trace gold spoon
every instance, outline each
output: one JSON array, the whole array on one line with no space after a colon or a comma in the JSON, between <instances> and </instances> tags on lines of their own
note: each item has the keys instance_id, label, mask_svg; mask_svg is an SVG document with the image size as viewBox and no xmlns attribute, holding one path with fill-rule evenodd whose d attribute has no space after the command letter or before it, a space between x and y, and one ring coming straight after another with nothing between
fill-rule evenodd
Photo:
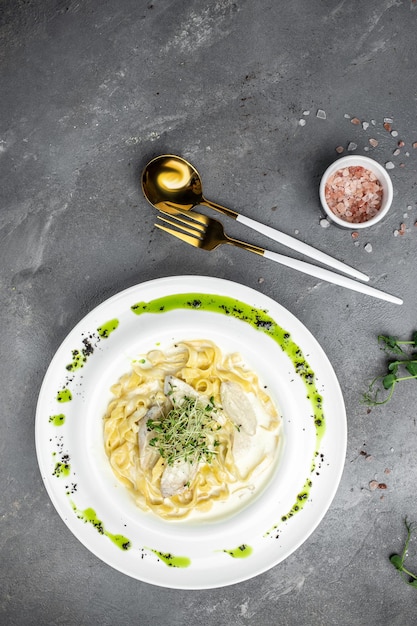
<instances>
[{"instance_id":1,"label":"gold spoon","mask_svg":"<svg viewBox=\"0 0 417 626\"><path fill-rule=\"evenodd\" d=\"M149 162L143 170L141 183L143 192L148 201L156 208L167 213L175 214L177 210L191 210L198 205L204 205L228 216L243 224L292 249L331 267L361 280L369 281L369 277L363 273L297 239L227 208L206 199L203 194L201 177L196 169L187 161L181 157L174 155L160 155Z\"/></svg>"}]
</instances>

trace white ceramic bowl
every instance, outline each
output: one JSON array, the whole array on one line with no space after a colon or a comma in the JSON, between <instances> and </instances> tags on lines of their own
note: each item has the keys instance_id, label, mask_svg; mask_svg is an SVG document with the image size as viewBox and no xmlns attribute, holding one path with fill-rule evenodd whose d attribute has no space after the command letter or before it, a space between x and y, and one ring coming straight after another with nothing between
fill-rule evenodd
<instances>
[{"instance_id":1,"label":"white ceramic bowl","mask_svg":"<svg viewBox=\"0 0 417 626\"><path fill-rule=\"evenodd\" d=\"M374 225L382 219L387 213L392 203L393 195L393 188L391 179L384 167L374 160L368 157L359 155L348 155L337 160L328 167L322 177L319 190L319 194L322 206L329 219L340 226L356 230L365 228ZM326 200L325 191L326 182L337 170L353 166L361 166L375 174L381 184L383 192L381 206L376 215L364 222L356 223L345 220L333 213Z\"/></svg>"}]
</instances>

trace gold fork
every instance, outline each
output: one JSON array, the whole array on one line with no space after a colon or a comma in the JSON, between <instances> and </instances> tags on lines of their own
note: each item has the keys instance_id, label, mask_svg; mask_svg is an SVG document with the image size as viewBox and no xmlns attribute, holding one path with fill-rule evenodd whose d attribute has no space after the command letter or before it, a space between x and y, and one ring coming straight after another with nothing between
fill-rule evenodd
<instances>
[{"instance_id":1,"label":"gold fork","mask_svg":"<svg viewBox=\"0 0 417 626\"><path fill-rule=\"evenodd\" d=\"M195 247L211 251L223 244L230 244L254 253L279 263L283 265L325 281L396 304L404 303L400 298L383 292L366 284L360 283L350 278L300 260L294 259L230 237L225 234L222 224L218 220L195 212L189 213L177 210L177 215L163 213L157 217L162 223L155 223L156 227Z\"/></svg>"}]
</instances>

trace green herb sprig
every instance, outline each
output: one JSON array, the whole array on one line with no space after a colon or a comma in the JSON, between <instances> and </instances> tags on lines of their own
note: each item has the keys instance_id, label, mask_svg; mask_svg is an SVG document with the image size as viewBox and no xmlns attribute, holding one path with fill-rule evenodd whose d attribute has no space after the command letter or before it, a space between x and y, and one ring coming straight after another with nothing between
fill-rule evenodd
<instances>
[{"instance_id":1,"label":"green herb sprig","mask_svg":"<svg viewBox=\"0 0 417 626\"><path fill-rule=\"evenodd\" d=\"M417 575L413 573L405 567L404 563L406 558L408 554L408 549L412 533L416 529L417 525L412 522L408 522L406 517L404 521L407 531L407 535L403 550L401 554L394 554L390 556L390 561L399 572L408 585L412 586L417 588Z\"/></svg>"},{"instance_id":2,"label":"green herb sprig","mask_svg":"<svg viewBox=\"0 0 417 626\"><path fill-rule=\"evenodd\" d=\"M387 403L392 397L397 383L412 379L417 379L417 331L414 332L411 340L405 341L392 336L378 335L378 342L383 350L391 356L395 355L400 358L390 358L387 364L387 371L383 374L376 377L369 385L368 392L364 394L364 402L371 406L381 405ZM385 395L382 400L378 400L381 392ZM408 351L404 349L408 347Z\"/></svg>"},{"instance_id":3,"label":"green herb sprig","mask_svg":"<svg viewBox=\"0 0 417 626\"><path fill-rule=\"evenodd\" d=\"M202 404L199 398L184 397L180 403L173 401L173 407L164 418L155 420L149 419L146 424L149 431L154 431L155 435L148 443L157 449L168 465L173 465L177 461L184 460L192 464L202 461L211 462L216 453L216 449L220 444L214 433L222 427L215 420L216 408L212 397L208 404Z\"/></svg>"}]
</instances>

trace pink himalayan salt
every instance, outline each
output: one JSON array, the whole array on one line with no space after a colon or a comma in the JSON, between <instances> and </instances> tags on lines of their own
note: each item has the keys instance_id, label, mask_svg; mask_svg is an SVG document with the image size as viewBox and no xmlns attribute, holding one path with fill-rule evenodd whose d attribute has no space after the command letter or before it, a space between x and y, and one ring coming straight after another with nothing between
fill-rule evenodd
<instances>
[{"instance_id":1,"label":"pink himalayan salt","mask_svg":"<svg viewBox=\"0 0 417 626\"><path fill-rule=\"evenodd\" d=\"M374 173L367 169L361 166L351 166L336 171L327 181L325 187L325 197L330 209L337 217L350 223L359 223L366 222L377 214L381 207L383 191L381 184Z\"/></svg>"}]
</instances>

